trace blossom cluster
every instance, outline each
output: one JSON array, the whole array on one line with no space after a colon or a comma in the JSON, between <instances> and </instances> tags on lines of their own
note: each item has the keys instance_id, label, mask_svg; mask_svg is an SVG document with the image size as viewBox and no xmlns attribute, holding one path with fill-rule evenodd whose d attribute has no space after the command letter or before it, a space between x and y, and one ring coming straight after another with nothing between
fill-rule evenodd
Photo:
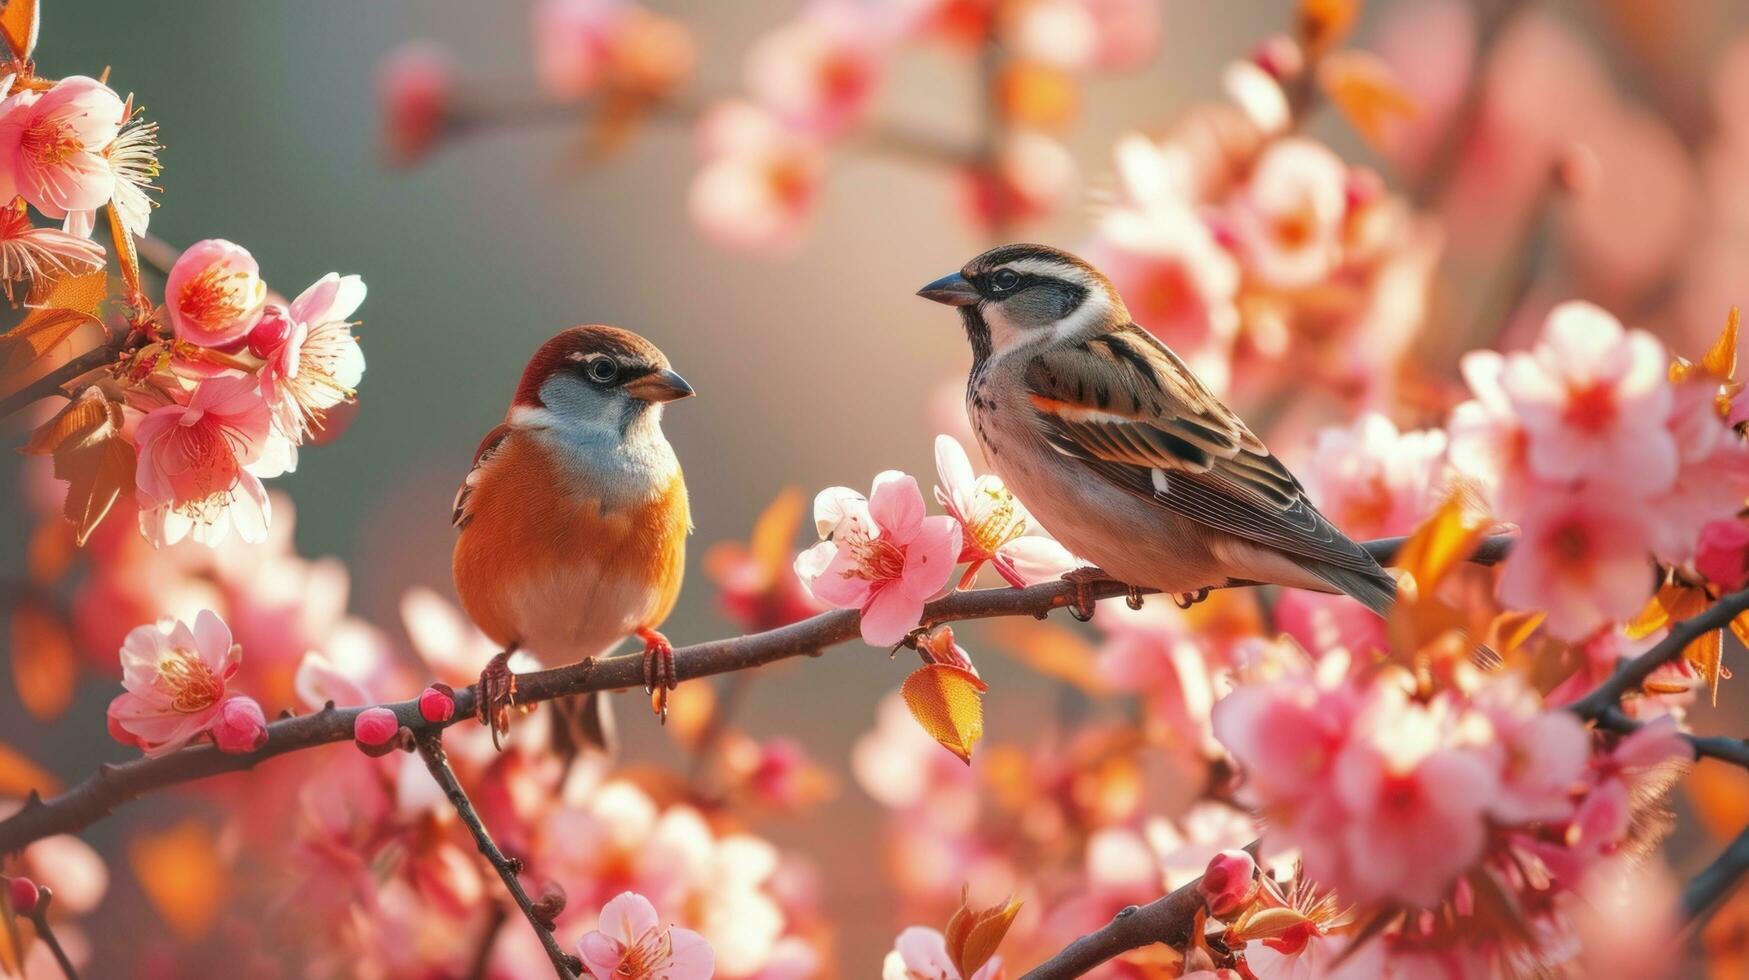
<instances>
[{"instance_id":1,"label":"blossom cluster","mask_svg":"<svg viewBox=\"0 0 1749 980\"><path fill-rule=\"evenodd\" d=\"M780 250L797 244L817 208L829 154L844 146L939 164L952 174L963 212L982 227L1004 227L1052 213L1068 199L1076 183L1076 166L1058 137L1076 114L1078 77L1089 72L1122 72L1145 64L1161 37L1160 12L1151 0L1036 0L1022 4L977 0L811 0L752 44L743 66L744 93L702 102L681 95L696 60L695 42L684 26L629 0L542 0L533 9L533 64L541 95L557 106L577 105L596 152L615 149L644 118L676 113L695 117L701 165L688 192L689 211L703 235L729 248ZM882 125L871 118L885 80L906 49L932 42L969 61L996 51L1000 62L984 73L995 139L983 149ZM462 129L494 109L470 105L447 55L429 42L418 42L386 58L379 82L391 159L406 166L432 150L448 129Z\"/></svg>"},{"instance_id":2,"label":"blossom cluster","mask_svg":"<svg viewBox=\"0 0 1749 980\"><path fill-rule=\"evenodd\" d=\"M28 68L5 77L0 113L0 277L10 300L15 282L28 281L29 314L0 341L7 353L0 389L10 394L54 371L66 341L94 333L114 355L101 382L78 388L66 407L38 427L24 451L55 457L57 476L68 483L65 511L83 541L124 496L137 502L141 532L157 545L187 538L216 546L234 529L247 542L265 538L271 506L261 480L295 469L298 447L321 430L328 411L351 399L365 366L349 322L366 292L358 277L330 274L289 302L270 292L252 255L244 248L218 238L197 242L163 270L163 303L156 307L143 291L135 241L146 233L158 163L157 129L103 81L79 75L52 81L35 75ZM125 293L113 318L105 313L111 286L104 249L90 240L99 210L108 215ZM61 223L60 230L35 226L30 210Z\"/></svg>"}]
</instances>

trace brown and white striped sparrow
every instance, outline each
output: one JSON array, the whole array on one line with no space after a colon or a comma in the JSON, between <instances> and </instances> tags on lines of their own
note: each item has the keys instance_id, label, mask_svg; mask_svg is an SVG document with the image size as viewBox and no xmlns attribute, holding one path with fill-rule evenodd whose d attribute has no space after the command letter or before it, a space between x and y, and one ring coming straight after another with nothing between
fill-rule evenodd
<instances>
[{"instance_id":1,"label":"brown and white striped sparrow","mask_svg":"<svg viewBox=\"0 0 1749 980\"><path fill-rule=\"evenodd\" d=\"M1208 390L1170 349L1133 321L1113 285L1088 263L1058 248L1014 243L984 252L959 271L927 284L918 295L958 308L974 355L966 390L969 417L989 464L1046 530L1076 554L1099 565L1104 577L1177 595L1185 604L1214 587L1235 583L1267 583L1350 595L1382 615L1395 599L1395 581L1362 548L1336 528L1307 499L1299 482L1230 409ZM1076 615L1091 614L1083 592ZM1074 580L1090 582L1095 573L1082 572Z\"/></svg>"}]
</instances>

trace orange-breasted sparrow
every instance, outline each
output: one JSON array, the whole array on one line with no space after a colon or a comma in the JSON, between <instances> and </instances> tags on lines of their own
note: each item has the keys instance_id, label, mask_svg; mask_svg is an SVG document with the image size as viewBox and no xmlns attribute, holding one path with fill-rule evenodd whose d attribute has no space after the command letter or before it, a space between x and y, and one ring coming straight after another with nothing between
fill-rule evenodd
<instances>
[{"instance_id":1,"label":"orange-breasted sparrow","mask_svg":"<svg viewBox=\"0 0 1749 980\"><path fill-rule=\"evenodd\" d=\"M692 525L681 466L659 427L663 404L694 394L657 348L633 332L592 324L566 329L542 345L529 361L504 421L484 438L454 503L453 524L459 531L451 566L460 601L472 621L503 650L481 674L480 718L493 726L494 740L505 730L516 687L507 662L511 653L526 648L551 666L605 654L629 635L644 641L646 691L654 692L656 712L665 716L667 691L675 686L672 646L657 630L676 602L683 576L685 539Z\"/></svg>"},{"instance_id":2,"label":"orange-breasted sparrow","mask_svg":"<svg viewBox=\"0 0 1749 980\"><path fill-rule=\"evenodd\" d=\"M1177 595L1185 605L1222 584L1265 583L1348 594L1382 615L1395 599L1395 582L1367 552L1337 529L1307 499L1299 482L1230 409L1220 402L1170 349L1133 321L1112 283L1084 260L1052 247L1014 243L984 252L959 271L927 284L918 295L958 308L974 355L966 392L969 417L989 464L1047 531L1076 554L1099 565L1104 577ZM1084 591L1076 604L1077 616L1091 615ZM1071 574L1084 587L1095 573Z\"/></svg>"}]
</instances>

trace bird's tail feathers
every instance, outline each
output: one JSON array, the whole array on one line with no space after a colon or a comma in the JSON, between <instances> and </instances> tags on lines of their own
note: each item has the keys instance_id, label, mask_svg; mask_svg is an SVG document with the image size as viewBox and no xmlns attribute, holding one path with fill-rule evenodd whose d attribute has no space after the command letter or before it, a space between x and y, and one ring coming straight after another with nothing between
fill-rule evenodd
<instances>
[{"instance_id":1,"label":"bird's tail feathers","mask_svg":"<svg viewBox=\"0 0 1749 980\"><path fill-rule=\"evenodd\" d=\"M1315 561L1299 562L1303 568L1336 590L1357 600L1379 615L1385 616L1397 598L1396 581L1382 568L1358 570Z\"/></svg>"}]
</instances>

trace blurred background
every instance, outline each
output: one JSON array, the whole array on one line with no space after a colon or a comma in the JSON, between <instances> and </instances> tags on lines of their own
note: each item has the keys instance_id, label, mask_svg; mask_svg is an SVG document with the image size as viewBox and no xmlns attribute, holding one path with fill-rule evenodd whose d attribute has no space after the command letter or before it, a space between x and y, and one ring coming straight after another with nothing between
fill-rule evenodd
<instances>
[{"instance_id":1,"label":"blurred background","mask_svg":"<svg viewBox=\"0 0 1749 980\"><path fill-rule=\"evenodd\" d=\"M689 586L665 631L678 645L734 633L698 565L708 544L746 537L756 515L782 488L862 487L882 468L903 468L928 483L933 435L949 426L968 355L953 316L911 294L994 242L967 217L957 182L930 162L836 150L805 238L782 254L744 254L713 247L688 218L686 189L698 165L691 125L655 117L610 159L584 160L579 125L559 118L466 132L409 171L386 168L375 78L382 58L406 40L427 36L449 47L465 84L505 97L535 92L527 5L433 0L132 3L46 3L40 60L47 75L109 72L162 125L163 195L151 231L176 246L213 236L247 244L271 285L291 291L329 271L360 274L370 287L359 330L368 365L355 420L273 486L295 502L297 552L339 558L351 572L351 609L400 639L400 598L415 584L449 595L450 503L480 437L501 418L527 356L558 328L592 321L629 327L659 344L700 395L670 408L664 426L686 469L697 529L689 553ZM1611 2L1532 3L1534 19L1557 23L1641 125L1594 147L1622 208L1605 235L1560 227L1591 242L1536 267L1560 299L1639 261L1628 239L1655 237L1673 265L1723 219L1704 213L1714 180L1743 184L1741 159L1711 159L1717 64L1749 21L1749 9L1733 0ZM766 670L750 688L737 720L755 736L790 734L840 776L837 796L812 815L760 828L775 843L819 860L846 976L868 976L900 924L876 845L886 817L843 772L855 739L873 725L877 703L911 666L852 644L813 661ZM1126 131L1162 129L1195 105L1220 97L1223 69L1293 23L1295 5L1281 0L1211 3L1165 0L1157 51L1138 68L1086 77L1064 140L1080 174L1068 204L1014 234L1071 248L1082 242L1113 187L1112 145ZM919 45L901 53L877 96L873 117L953 141L977 137L982 92L965 56ZM697 40L696 92L737 90L748 45L796 10L794 0L652 1L651 8L684 22ZM62 724L37 725L0 694L0 737L66 780L129 754L94 723L114 688L91 676ZM992 656L979 662L999 694L988 699L990 739L1024 742L1065 697L1054 682ZM1648 308L1674 346L1715 333L1724 308L1705 284L1657 275L1665 290ZM627 758L676 765L684 759L633 696L619 699ZM166 823L184 803L157 800L93 828L88 839L113 856L131 828ZM1448 309L1471 310L1478 266L1510 249L1455 254ZM0 529L3 575L19 577L30 524L23 507L8 507ZM1564 85L1595 82L1555 66L1523 94L1530 113L1561 111ZM1335 113L1321 113L1308 128L1349 160L1377 160ZM119 862L105 903L121 922L150 922ZM1369 2L1355 35L1367 47L1413 6ZM1713 282L1749 276L1749 250L1707 252ZM1433 27L1408 39L1408 62L1445 57L1446 41ZM1324 402L1292 426L1345 418L1341 402ZM1428 334L1459 330L1468 313L1431 317ZM1705 316L1673 312L1673 294L1692 295ZM0 485L18 486L17 458L4 453ZM1642 297L1601 295L1627 316ZM1622 179L1649 156L1647 183ZM121 943L122 933L98 930L99 946Z\"/></svg>"}]
</instances>

